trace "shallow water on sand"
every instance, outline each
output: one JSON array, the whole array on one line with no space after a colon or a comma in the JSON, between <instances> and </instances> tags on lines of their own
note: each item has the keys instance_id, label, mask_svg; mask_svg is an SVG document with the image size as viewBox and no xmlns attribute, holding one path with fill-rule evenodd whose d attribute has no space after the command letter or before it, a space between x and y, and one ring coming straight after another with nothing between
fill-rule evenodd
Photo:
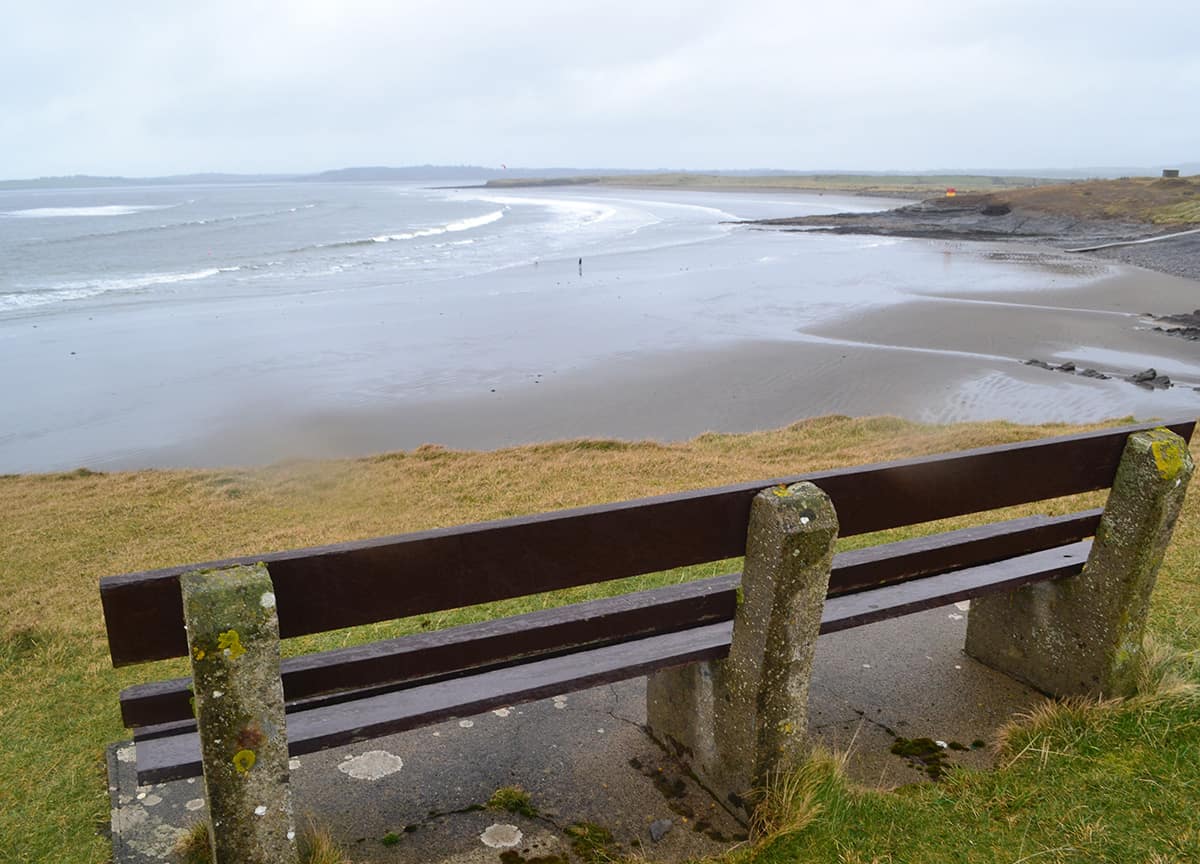
<instances>
[{"instance_id":1,"label":"shallow water on sand","mask_svg":"<svg viewBox=\"0 0 1200 864\"><path fill-rule=\"evenodd\" d=\"M768 231L727 224L736 219L881 208L897 202L835 196L600 189L428 190L410 185L292 184L0 193L0 406L0 472L260 461L296 456L362 453L435 441L461 446L491 446L572 435L683 437L707 430L757 428L836 410L946 420L998 416L1033 422L1195 409L1200 400L1189 388L1149 396L1134 386L1032 375L1018 360L1098 347L1108 368L1154 360L1182 379L1200 375L1186 359L1190 343L1130 334L1137 323L1104 286L1115 277L1140 280L1138 303L1170 313L1195 284L1039 250L1010 254L972 244ZM793 347L791 369L760 368L744 348L764 344Z\"/></svg>"}]
</instances>

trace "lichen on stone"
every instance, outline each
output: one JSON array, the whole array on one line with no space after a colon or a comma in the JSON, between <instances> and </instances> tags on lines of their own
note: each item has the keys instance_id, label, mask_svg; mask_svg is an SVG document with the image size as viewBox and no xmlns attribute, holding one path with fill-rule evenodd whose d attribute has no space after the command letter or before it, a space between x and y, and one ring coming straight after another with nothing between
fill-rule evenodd
<instances>
[{"instance_id":1,"label":"lichen on stone","mask_svg":"<svg viewBox=\"0 0 1200 864\"><path fill-rule=\"evenodd\" d=\"M241 642L240 636L235 629L231 629L218 634L218 647L229 660L235 661L245 653L245 649Z\"/></svg>"},{"instance_id":2,"label":"lichen on stone","mask_svg":"<svg viewBox=\"0 0 1200 864\"><path fill-rule=\"evenodd\" d=\"M245 774L254 767L257 757L253 750L246 749L242 749L235 754L232 760L233 764L239 773Z\"/></svg>"},{"instance_id":3,"label":"lichen on stone","mask_svg":"<svg viewBox=\"0 0 1200 864\"><path fill-rule=\"evenodd\" d=\"M1185 461L1185 451L1181 441L1175 435L1169 438L1163 437L1152 441L1150 448L1160 477L1165 480L1170 480L1177 476L1184 467Z\"/></svg>"}]
</instances>

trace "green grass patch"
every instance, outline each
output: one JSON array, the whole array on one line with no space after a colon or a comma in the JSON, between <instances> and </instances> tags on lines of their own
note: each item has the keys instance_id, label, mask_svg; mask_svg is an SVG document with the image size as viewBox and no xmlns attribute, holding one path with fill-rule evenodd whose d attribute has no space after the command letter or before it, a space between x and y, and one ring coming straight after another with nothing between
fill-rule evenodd
<instances>
[{"instance_id":1,"label":"green grass patch","mask_svg":"<svg viewBox=\"0 0 1200 864\"><path fill-rule=\"evenodd\" d=\"M486 805L489 809L505 811L531 818L537 817L538 812L532 801L528 792L518 786L508 786L497 789L492 795Z\"/></svg>"}]
</instances>

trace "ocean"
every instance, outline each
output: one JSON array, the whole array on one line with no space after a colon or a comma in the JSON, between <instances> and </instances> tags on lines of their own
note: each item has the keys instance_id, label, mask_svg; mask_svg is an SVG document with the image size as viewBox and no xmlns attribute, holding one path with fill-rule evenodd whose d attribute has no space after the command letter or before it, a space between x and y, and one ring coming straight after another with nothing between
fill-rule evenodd
<instances>
[{"instance_id":1,"label":"ocean","mask_svg":"<svg viewBox=\"0 0 1200 864\"><path fill-rule=\"evenodd\" d=\"M261 461L292 456L352 454L440 440L460 446L491 446L592 431L592 427L457 413L453 424L429 422L428 413L453 401L468 405L510 394L525 415L540 416L534 387L644 363L647 371L665 356L725 350L752 342L874 346L879 339L821 335L821 326L925 299L1015 297L1018 307L1040 289L1079 289L1115 272L1104 264L991 256L969 244L755 230L737 220L890 207L899 202L846 196L556 187L529 189L440 188L394 183L285 183L0 191L0 472ZM672 436L760 422L749 397L745 424L698 412L687 428L672 425L664 399L641 396L664 413L659 425L597 422L593 433ZM901 347L991 365L1019 358L940 346L928 340ZM912 404L911 416L959 419L940 393ZM1051 398L1043 411L1023 409L1022 419L1058 419L1065 409ZM588 386L559 392L549 413L563 413L563 400L588 400ZM818 402L791 407L791 419L839 407ZM315 443L301 432L322 425L339 428ZM625 406L616 414L645 416L647 409ZM259 428L252 443L236 429ZM375 430L367 439L355 434L363 423Z\"/></svg>"}]
</instances>

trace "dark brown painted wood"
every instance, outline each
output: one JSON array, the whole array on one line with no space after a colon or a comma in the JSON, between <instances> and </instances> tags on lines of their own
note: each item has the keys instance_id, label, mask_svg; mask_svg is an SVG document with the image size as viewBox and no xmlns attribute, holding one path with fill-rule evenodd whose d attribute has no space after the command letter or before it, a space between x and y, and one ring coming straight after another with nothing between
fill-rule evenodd
<instances>
[{"instance_id":1,"label":"dark brown painted wood","mask_svg":"<svg viewBox=\"0 0 1200 864\"><path fill-rule=\"evenodd\" d=\"M286 699L289 703L337 692L400 684L486 667L505 665L533 656L616 643L647 635L662 634L733 618L739 576L735 574L602 599L357 646L283 659L280 670ZM121 692L122 719L127 727L147 726L190 718L190 677L133 686Z\"/></svg>"},{"instance_id":2,"label":"dark brown painted wood","mask_svg":"<svg viewBox=\"0 0 1200 864\"><path fill-rule=\"evenodd\" d=\"M801 475L485 523L106 578L100 583L112 659L117 666L186 654L177 576L188 570L266 561L275 584L283 636L293 636L447 609L743 555L750 500L757 491L774 484L810 479L831 495L846 536L1103 488L1110 484L1128 434L1155 426L1145 424L1083 434ZM1190 439L1195 420L1168 424L1176 432Z\"/></svg>"},{"instance_id":3,"label":"dark brown painted wood","mask_svg":"<svg viewBox=\"0 0 1200 864\"><path fill-rule=\"evenodd\" d=\"M665 633L733 618L739 577L735 574L427 633L283 660L281 674L288 704L319 698L329 704L326 694L353 691L345 699L368 695L371 690L393 689L411 682L504 665L527 657L623 641L640 636ZM1091 536L1102 512L1098 509L1059 517L1034 516L881 545L838 554L833 563L829 596L980 564L1056 546ZM127 728L152 726L190 718L190 678L131 686L121 693L122 717Z\"/></svg>"},{"instance_id":4,"label":"dark brown painted wood","mask_svg":"<svg viewBox=\"0 0 1200 864\"><path fill-rule=\"evenodd\" d=\"M296 755L415 728L444 720L637 676L659 669L725 656L728 652L731 625L728 621L712 625L528 663L338 705L298 712L288 716L289 753ZM199 737L194 733L149 739L137 745L138 782L142 785L200 774Z\"/></svg>"},{"instance_id":5,"label":"dark brown painted wood","mask_svg":"<svg viewBox=\"0 0 1200 864\"><path fill-rule=\"evenodd\" d=\"M1065 546L1033 553L980 566L887 586L827 600L822 617L821 633L830 633L957 602L984 594L1012 590L1024 584L1077 574L1082 570L1092 545L1092 540L1085 540Z\"/></svg>"},{"instance_id":6,"label":"dark brown painted wood","mask_svg":"<svg viewBox=\"0 0 1200 864\"><path fill-rule=\"evenodd\" d=\"M1063 516L1051 517L1039 515L931 535L842 553L836 556L827 596L834 597L868 588L986 563L1067 544L1092 536L1103 512L1102 507Z\"/></svg>"},{"instance_id":7,"label":"dark brown painted wood","mask_svg":"<svg viewBox=\"0 0 1200 864\"><path fill-rule=\"evenodd\" d=\"M674 633L644 638L378 695L351 702L299 711L288 715L289 753L298 755L420 727L444 720L642 675L654 670L703 660L720 659L728 654L733 622L726 621ZM827 600L820 628L822 635L1040 581L1079 573L1092 543L1081 542L947 574L887 586ZM138 782L145 785L200 774L199 741L194 730L181 734L142 736L137 747Z\"/></svg>"}]
</instances>

